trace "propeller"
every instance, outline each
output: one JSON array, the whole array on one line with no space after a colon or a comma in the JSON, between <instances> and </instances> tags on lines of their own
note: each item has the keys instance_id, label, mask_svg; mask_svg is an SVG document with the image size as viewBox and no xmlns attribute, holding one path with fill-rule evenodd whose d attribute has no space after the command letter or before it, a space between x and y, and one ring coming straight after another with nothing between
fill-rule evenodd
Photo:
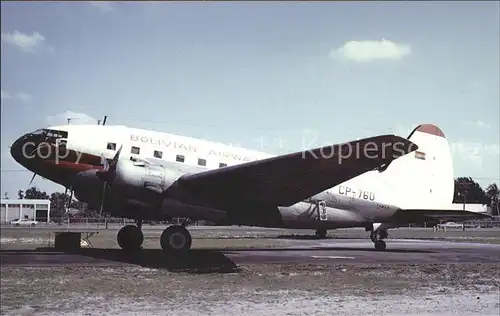
<instances>
[{"instance_id":1,"label":"propeller","mask_svg":"<svg viewBox=\"0 0 500 316\"><path fill-rule=\"evenodd\" d=\"M96 175L102 180L106 183L109 183L113 181L116 175L116 170L121 151L123 146L120 146L120 147L109 165L108 166L107 159L103 156L101 156L104 165L103 170L97 171Z\"/></svg>"},{"instance_id":2,"label":"propeller","mask_svg":"<svg viewBox=\"0 0 500 316\"><path fill-rule=\"evenodd\" d=\"M69 210L71 206L71 204L73 200L73 190L70 186L70 188L66 187L64 195L65 201L68 197L68 188L70 191L70 195L68 201L67 199L67 203L65 202L65 212L66 214Z\"/></svg>"},{"instance_id":3,"label":"propeller","mask_svg":"<svg viewBox=\"0 0 500 316\"><path fill-rule=\"evenodd\" d=\"M31 186L32 182L33 182L35 177L36 177L36 175L38 174L34 173L29 183L28 187Z\"/></svg>"},{"instance_id":4,"label":"propeller","mask_svg":"<svg viewBox=\"0 0 500 316\"><path fill-rule=\"evenodd\" d=\"M116 176L116 170L121 151L123 146L121 146L118 150L109 165L108 162L104 155L101 155L101 159L103 164L103 170L96 171L96 176L103 181L103 188L100 206L98 225L99 225L102 216L106 194L107 189L108 185L110 188Z\"/></svg>"}]
</instances>

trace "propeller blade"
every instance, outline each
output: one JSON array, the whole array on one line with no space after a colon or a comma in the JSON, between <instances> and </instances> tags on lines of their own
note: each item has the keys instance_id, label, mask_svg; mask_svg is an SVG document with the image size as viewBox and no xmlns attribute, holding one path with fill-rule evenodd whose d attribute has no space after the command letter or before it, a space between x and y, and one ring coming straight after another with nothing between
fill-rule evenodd
<instances>
[{"instance_id":1,"label":"propeller blade","mask_svg":"<svg viewBox=\"0 0 500 316\"><path fill-rule=\"evenodd\" d=\"M30 187L36 175L36 173L34 173L29 183L29 185Z\"/></svg>"},{"instance_id":2,"label":"propeller blade","mask_svg":"<svg viewBox=\"0 0 500 316\"><path fill-rule=\"evenodd\" d=\"M66 210L67 213L71 207L71 203L73 198L73 191L70 187L70 195L68 203Z\"/></svg>"},{"instance_id":3,"label":"propeller blade","mask_svg":"<svg viewBox=\"0 0 500 316\"><path fill-rule=\"evenodd\" d=\"M109 164L107 158L106 159L102 153L101 155L101 163L103 166L103 170L108 170L109 168Z\"/></svg>"},{"instance_id":4,"label":"propeller blade","mask_svg":"<svg viewBox=\"0 0 500 316\"><path fill-rule=\"evenodd\" d=\"M96 174L101 180L106 182L110 182L114 176L114 174L116 170L116 168L120 155L123 146L120 146L120 147L109 165L108 166L107 161L105 165L107 168L106 167L102 170L97 171Z\"/></svg>"},{"instance_id":5,"label":"propeller blade","mask_svg":"<svg viewBox=\"0 0 500 316\"><path fill-rule=\"evenodd\" d=\"M98 228L101 220L103 211L105 198L106 192L107 183L105 182L103 185L103 190L101 199L99 215L98 222Z\"/></svg>"},{"instance_id":6,"label":"propeller blade","mask_svg":"<svg viewBox=\"0 0 500 316\"><path fill-rule=\"evenodd\" d=\"M99 220L98 225L99 225L102 215L104 207L105 200L107 192L107 188L111 183L114 179L115 174L118 162L123 145L118 149L118 150L112 160L108 165L107 161L104 157L104 166L103 170L97 171L96 174L100 179L104 181L99 214Z\"/></svg>"},{"instance_id":7,"label":"propeller blade","mask_svg":"<svg viewBox=\"0 0 500 316\"><path fill-rule=\"evenodd\" d=\"M123 147L124 146L120 146L120 147L115 155L112 160L109 166L109 170L110 172L114 172L116 170L116 166L118 162L121 151Z\"/></svg>"}]
</instances>

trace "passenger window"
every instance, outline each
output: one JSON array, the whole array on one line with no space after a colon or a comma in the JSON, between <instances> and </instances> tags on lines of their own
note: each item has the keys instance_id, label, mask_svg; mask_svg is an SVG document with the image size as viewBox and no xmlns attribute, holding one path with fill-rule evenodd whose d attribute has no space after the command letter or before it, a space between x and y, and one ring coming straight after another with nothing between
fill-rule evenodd
<instances>
[{"instance_id":1,"label":"passenger window","mask_svg":"<svg viewBox=\"0 0 500 316\"><path fill-rule=\"evenodd\" d=\"M158 158L161 159L162 157L162 152L160 151L156 151L155 149L154 154L154 158Z\"/></svg>"},{"instance_id":2,"label":"passenger window","mask_svg":"<svg viewBox=\"0 0 500 316\"><path fill-rule=\"evenodd\" d=\"M177 155L176 157L176 161L179 162L184 162L185 159L183 155Z\"/></svg>"},{"instance_id":3,"label":"passenger window","mask_svg":"<svg viewBox=\"0 0 500 316\"><path fill-rule=\"evenodd\" d=\"M116 143L107 143L107 149L110 150L116 150Z\"/></svg>"},{"instance_id":4,"label":"passenger window","mask_svg":"<svg viewBox=\"0 0 500 316\"><path fill-rule=\"evenodd\" d=\"M138 147L132 146L131 151L132 154L137 154L137 156L140 152L140 148Z\"/></svg>"},{"instance_id":5,"label":"passenger window","mask_svg":"<svg viewBox=\"0 0 500 316\"><path fill-rule=\"evenodd\" d=\"M206 166L206 160L204 159L198 159L198 165L202 166Z\"/></svg>"},{"instance_id":6,"label":"passenger window","mask_svg":"<svg viewBox=\"0 0 500 316\"><path fill-rule=\"evenodd\" d=\"M219 163L219 168L225 167L228 165L224 163Z\"/></svg>"}]
</instances>

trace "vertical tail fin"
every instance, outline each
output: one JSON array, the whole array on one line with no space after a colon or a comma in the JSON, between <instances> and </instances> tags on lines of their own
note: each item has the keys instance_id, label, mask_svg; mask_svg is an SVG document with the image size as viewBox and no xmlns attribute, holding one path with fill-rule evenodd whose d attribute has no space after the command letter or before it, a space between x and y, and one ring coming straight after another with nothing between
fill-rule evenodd
<instances>
[{"instance_id":1,"label":"vertical tail fin","mask_svg":"<svg viewBox=\"0 0 500 316\"><path fill-rule=\"evenodd\" d=\"M454 191L453 165L450 146L448 141L441 129L435 125L431 124L423 124L416 127L407 138L419 146L418 150L400 158L393 162L387 171L389 171L385 179L387 183L395 192L399 207L417 209L417 208L428 209L448 208L452 203Z\"/></svg>"}]
</instances>

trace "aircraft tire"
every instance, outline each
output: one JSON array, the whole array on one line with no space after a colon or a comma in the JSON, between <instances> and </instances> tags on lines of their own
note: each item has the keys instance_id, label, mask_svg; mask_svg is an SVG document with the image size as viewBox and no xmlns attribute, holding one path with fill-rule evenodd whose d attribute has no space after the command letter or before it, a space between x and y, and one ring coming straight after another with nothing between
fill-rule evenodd
<instances>
[{"instance_id":1,"label":"aircraft tire","mask_svg":"<svg viewBox=\"0 0 500 316\"><path fill-rule=\"evenodd\" d=\"M173 225L165 229L162 234L160 240L161 247L163 251L168 252L187 252L190 248L192 243L192 239L191 235L188 230L184 227L179 225Z\"/></svg>"},{"instance_id":2,"label":"aircraft tire","mask_svg":"<svg viewBox=\"0 0 500 316\"><path fill-rule=\"evenodd\" d=\"M135 225L127 225L120 229L117 235L117 241L119 245L123 250L128 251L135 251L140 250L143 242L144 238L142 231Z\"/></svg>"},{"instance_id":3,"label":"aircraft tire","mask_svg":"<svg viewBox=\"0 0 500 316\"><path fill-rule=\"evenodd\" d=\"M386 245L385 241L381 240L377 240L374 244L376 250L381 251L385 250L386 249Z\"/></svg>"}]
</instances>

